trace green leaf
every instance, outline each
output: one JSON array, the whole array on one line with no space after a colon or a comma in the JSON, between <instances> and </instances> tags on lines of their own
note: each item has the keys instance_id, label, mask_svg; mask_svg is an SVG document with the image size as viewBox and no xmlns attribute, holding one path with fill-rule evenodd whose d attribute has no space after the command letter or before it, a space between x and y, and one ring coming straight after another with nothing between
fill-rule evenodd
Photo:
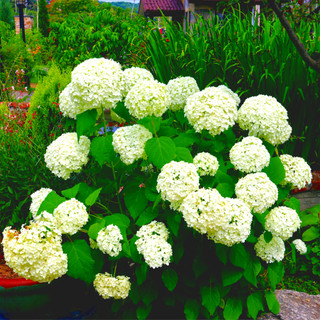
<instances>
[{"instance_id":1,"label":"green leaf","mask_svg":"<svg viewBox=\"0 0 320 320\"><path fill-rule=\"evenodd\" d=\"M150 304L158 298L158 288L151 282L145 282L141 287L140 285L140 289L142 292L142 300L144 304L148 305Z\"/></svg>"},{"instance_id":2,"label":"green leaf","mask_svg":"<svg viewBox=\"0 0 320 320\"><path fill-rule=\"evenodd\" d=\"M197 135L196 133L186 132L184 133L182 133L177 137L173 140L176 146L179 147L188 147L195 143L197 139Z\"/></svg>"},{"instance_id":3,"label":"green leaf","mask_svg":"<svg viewBox=\"0 0 320 320\"><path fill-rule=\"evenodd\" d=\"M149 160L157 167L160 168L167 163L173 160L176 152L176 147L172 139L171 138L162 136L163 137L149 139L146 143L145 147L145 151L147 155Z\"/></svg>"},{"instance_id":4,"label":"green leaf","mask_svg":"<svg viewBox=\"0 0 320 320\"><path fill-rule=\"evenodd\" d=\"M130 240L130 256L133 261L139 264L143 263L142 260L142 256L137 250L137 246L136 248L135 242L136 242L138 238L137 236L133 236Z\"/></svg>"},{"instance_id":5,"label":"green leaf","mask_svg":"<svg viewBox=\"0 0 320 320\"><path fill-rule=\"evenodd\" d=\"M181 147L176 147L176 150L175 161L183 161L191 163L193 163L193 158L190 152L187 148Z\"/></svg>"},{"instance_id":6,"label":"green leaf","mask_svg":"<svg viewBox=\"0 0 320 320\"><path fill-rule=\"evenodd\" d=\"M93 187L91 187L85 183L80 183L79 186L78 192L76 196L77 199L83 203L85 203L85 201L90 194L95 191L95 188Z\"/></svg>"},{"instance_id":7,"label":"green leaf","mask_svg":"<svg viewBox=\"0 0 320 320\"><path fill-rule=\"evenodd\" d=\"M241 299L237 298L230 298L226 301L226 305L224 309L223 314L224 318L230 320L238 320L242 313L242 303Z\"/></svg>"},{"instance_id":8,"label":"green leaf","mask_svg":"<svg viewBox=\"0 0 320 320\"><path fill-rule=\"evenodd\" d=\"M187 320L193 320L198 318L199 314L199 310L200 308L198 303L197 300L193 299L188 299L185 304L184 307L184 312Z\"/></svg>"},{"instance_id":9,"label":"green leaf","mask_svg":"<svg viewBox=\"0 0 320 320\"><path fill-rule=\"evenodd\" d=\"M157 207L153 210L152 211L152 207L147 207L140 215L135 224L140 227L151 222L153 220L158 216L158 207Z\"/></svg>"},{"instance_id":10,"label":"green leaf","mask_svg":"<svg viewBox=\"0 0 320 320\"><path fill-rule=\"evenodd\" d=\"M240 280L242 277L243 273L241 270L234 268L226 268L222 270L222 276L223 286L228 286L233 284Z\"/></svg>"},{"instance_id":11,"label":"green leaf","mask_svg":"<svg viewBox=\"0 0 320 320\"><path fill-rule=\"evenodd\" d=\"M318 213L315 213L309 212L309 210L299 213L301 214L299 215L302 222L300 226L300 228L307 226L313 225L317 225L319 221Z\"/></svg>"},{"instance_id":12,"label":"green leaf","mask_svg":"<svg viewBox=\"0 0 320 320\"><path fill-rule=\"evenodd\" d=\"M215 245L216 249L216 254L219 260L224 264L226 264L228 260L228 256L229 248L226 246L221 244L217 244Z\"/></svg>"},{"instance_id":13,"label":"green leaf","mask_svg":"<svg viewBox=\"0 0 320 320\"><path fill-rule=\"evenodd\" d=\"M296 210L297 213L300 213L300 200L294 197L291 197L289 200L284 202L284 205L292 209Z\"/></svg>"},{"instance_id":14,"label":"green leaf","mask_svg":"<svg viewBox=\"0 0 320 320\"><path fill-rule=\"evenodd\" d=\"M158 136L163 136L172 137L178 134L178 130L173 127L167 126L162 126L162 124L158 132L157 133Z\"/></svg>"},{"instance_id":15,"label":"green leaf","mask_svg":"<svg viewBox=\"0 0 320 320\"><path fill-rule=\"evenodd\" d=\"M159 130L161 121L161 118L157 117L145 117L145 118L138 120L138 122L137 123L142 125L146 128L152 133L154 134Z\"/></svg>"},{"instance_id":16,"label":"green leaf","mask_svg":"<svg viewBox=\"0 0 320 320\"><path fill-rule=\"evenodd\" d=\"M248 252L246 250L243 244L240 243L235 245L230 248L230 262L235 266L245 269L247 265L250 261L250 256Z\"/></svg>"},{"instance_id":17,"label":"green leaf","mask_svg":"<svg viewBox=\"0 0 320 320\"><path fill-rule=\"evenodd\" d=\"M142 320L146 319L150 312L151 312L152 306L151 304L147 306L145 305L139 305L136 312L137 318L138 320Z\"/></svg>"},{"instance_id":18,"label":"green leaf","mask_svg":"<svg viewBox=\"0 0 320 320\"><path fill-rule=\"evenodd\" d=\"M286 188L278 186L278 202L279 200L283 200L285 199L289 196L290 190L290 188L288 187Z\"/></svg>"},{"instance_id":19,"label":"green leaf","mask_svg":"<svg viewBox=\"0 0 320 320\"><path fill-rule=\"evenodd\" d=\"M103 188L99 188L94 191L86 198L85 203L86 206L92 206L97 200L102 189Z\"/></svg>"},{"instance_id":20,"label":"green leaf","mask_svg":"<svg viewBox=\"0 0 320 320\"><path fill-rule=\"evenodd\" d=\"M131 287L129 293L129 297L135 305L136 304L141 300L141 295L140 286L137 285L136 282L132 282L131 285Z\"/></svg>"},{"instance_id":21,"label":"green leaf","mask_svg":"<svg viewBox=\"0 0 320 320\"><path fill-rule=\"evenodd\" d=\"M320 231L319 227L318 227L313 226L308 229L302 234L302 240L306 242L315 240L316 239L320 237Z\"/></svg>"},{"instance_id":22,"label":"green leaf","mask_svg":"<svg viewBox=\"0 0 320 320\"><path fill-rule=\"evenodd\" d=\"M270 159L270 161L269 166L263 169L262 172L265 172L268 176L270 180L276 184L278 184L284 180L285 176L285 170L283 165L279 157L274 157Z\"/></svg>"},{"instance_id":23,"label":"green leaf","mask_svg":"<svg viewBox=\"0 0 320 320\"><path fill-rule=\"evenodd\" d=\"M104 220L100 220L100 222L92 224L89 228L88 231L88 235L91 239L96 240L98 233L101 229L105 227L105 222Z\"/></svg>"},{"instance_id":24,"label":"green leaf","mask_svg":"<svg viewBox=\"0 0 320 320\"><path fill-rule=\"evenodd\" d=\"M116 157L116 153L114 150L112 143L112 139L113 139L111 135L107 135L109 136L103 136L94 138L91 143L90 150L91 154L93 157L99 164L101 166L106 162L111 163Z\"/></svg>"},{"instance_id":25,"label":"green leaf","mask_svg":"<svg viewBox=\"0 0 320 320\"><path fill-rule=\"evenodd\" d=\"M175 288L177 284L178 280L178 276L175 270L171 268L168 268L163 271L162 276L163 283L164 283L166 287L169 291L173 291Z\"/></svg>"},{"instance_id":26,"label":"green leaf","mask_svg":"<svg viewBox=\"0 0 320 320\"><path fill-rule=\"evenodd\" d=\"M91 256L90 248L86 241L82 239L79 239L72 242L65 242L62 246L64 253L66 253L68 257L68 270L67 274L71 277L76 279L80 279L88 283L92 283L95 277L95 273L94 266L95 263Z\"/></svg>"},{"instance_id":27,"label":"green leaf","mask_svg":"<svg viewBox=\"0 0 320 320\"><path fill-rule=\"evenodd\" d=\"M270 311L275 314L278 314L280 310L280 306L275 294L273 293L275 292L267 291L266 290L265 295L267 304Z\"/></svg>"},{"instance_id":28,"label":"green leaf","mask_svg":"<svg viewBox=\"0 0 320 320\"><path fill-rule=\"evenodd\" d=\"M37 213L38 216L41 212L46 211L50 213L53 213L54 209L55 209L62 203L66 201L67 200L63 197L60 197L55 191L51 191L43 201L40 206Z\"/></svg>"},{"instance_id":29,"label":"green leaf","mask_svg":"<svg viewBox=\"0 0 320 320\"><path fill-rule=\"evenodd\" d=\"M182 218L180 214L176 212L170 211L167 214L167 221L168 227L171 233L172 232L177 238L179 230L181 221L181 217Z\"/></svg>"},{"instance_id":30,"label":"green leaf","mask_svg":"<svg viewBox=\"0 0 320 320\"><path fill-rule=\"evenodd\" d=\"M102 272L105 260L105 256L101 251L96 249L91 249L90 247L91 252L91 256L94 261L94 265L93 270L94 268L94 273L95 275Z\"/></svg>"},{"instance_id":31,"label":"green leaf","mask_svg":"<svg viewBox=\"0 0 320 320\"><path fill-rule=\"evenodd\" d=\"M264 235L264 239L266 243L268 243L272 240L273 236L271 232L267 231L265 231L263 235Z\"/></svg>"},{"instance_id":32,"label":"green leaf","mask_svg":"<svg viewBox=\"0 0 320 320\"><path fill-rule=\"evenodd\" d=\"M137 181L132 181L125 187L124 194L125 192L124 199L125 203L130 214L134 220L144 211L147 206L148 202L148 200L145 195L145 191L143 187L139 187L139 185Z\"/></svg>"},{"instance_id":33,"label":"green leaf","mask_svg":"<svg viewBox=\"0 0 320 320\"><path fill-rule=\"evenodd\" d=\"M257 287L257 277L261 270L261 264L258 258L254 256L255 257L251 257L244 271L244 275L245 279L256 287Z\"/></svg>"},{"instance_id":34,"label":"green leaf","mask_svg":"<svg viewBox=\"0 0 320 320\"><path fill-rule=\"evenodd\" d=\"M126 215L122 214L113 214L103 218L103 220L105 223L105 225L109 225L112 224L117 225L120 229L123 228L128 228L130 224L130 220Z\"/></svg>"},{"instance_id":35,"label":"green leaf","mask_svg":"<svg viewBox=\"0 0 320 320\"><path fill-rule=\"evenodd\" d=\"M282 262L275 262L273 263L268 265L268 277L270 284L272 290L275 290L278 283L279 283L282 281L284 274L284 267Z\"/></svg>"},{"instance_id":36,"label":"green leaf","mask_svg":"<svg viewBox=\"0 0 320 320\"><path fill-rule=\"evenodd\" d=\"M259 313L259 311L264 311L264 307L263 304L264 298L262 293L260 292L255 292L248 296L247 301L247 303L248 313L251 318L256 319Z\"/></svg>"},{"instance_id":37,"label":"green leaf","mask_svg":"<svg viewBox=\"0 0 320 320\"><path fill-rule=\"evenodd\" d=\"M270 157L272 157L275 151L275 147L271 144L270 143L263 140L263 144L266 148L268 151L270 155Z\"/></svg>"},{"instance_id":38,"label":"green leaf","mask_svg":"<svg viewBox=\"0 0 320 320\"><path fill-rule=\"evenodd\" d=\"M235 186L234 184L226 183L219 183L216 188L223 197L232 197L234 194Z\"/></svg>"},{"instance_id":39,"label":"green leaf","mask_svg":"<svg viewBox=\"0 0 320 320\"><path fill-rule=\"evenodd\" d=\"M132 121L131 120L131 116L127 108L125 107L124 102L120 101L122 102L118 102L116 108L111 109L119 116L124 119L128 122Z\"/></svg>"},{"instance_id":40,"label":"green leaf","mask_svg":"<svg viewBox=\"0 0 320 320\"><path fill-rule=\"evenodd\" d=\"M75 198L78 193L80 185L81 184L77 184L71 188L61 191L61 194L65 197L71 199L71 198Z\"/></svg>"},{"instance_id":41,"label":"green leaf","mask_svg":"<svg viewBox=\"0 0 320 320\"><path fill-rule=\"evenodd\" d=\"M96 122L97 116L97 111L96 109L92 109L84 112L76 116L77 120L76 121L76 127L78 139L79 140L82 135L89 135L91 134Z\"/></svg>"},{"instance_id":42,"label":"green leaf","mask_svg":"<svg viewBox=\"0 0 320 320\"><path fill-rule=\"evenodd\" d=\"M148 200L153 201L155 201L157 198L159 194L156 188L157 184L157 177L158 176L154 175L152 177L145 182L145 194Z\"/></svg>"},{"instance_id":43,"label":"green leaf","mask_svg":"<svg viewBox=\"0 0 320 320\"><path fill-rule=\"evenodd\" d=\"M147 276L148 266L144 261L142 264L138 264L135 269L135 272L137 280L137 284L140 285L145 281Z\"/></svg>"},{"instance_id":44,"label":"green leaf","mask_svg":"<svg viewBox=\"0 0 320 320\"><path fill-rule=\"evenodd\" d=\"M210 315L213 315L216 309L220 303L220 293L217 287L218 286L202 286L200 292L201 292L202 304L208 311Z\"/></svg>"},{"instance_id":45,"label":"green leaf","mask_svg":"<svg viewBox=\"0 0 320 320\"><path fill-rule=\"evenodd\" d=\"M192 264L192 268L196 278L197 278L201 275L206 271L207 271L209 267L208 265L209 264L204 261L203 257L198 254L197 254L195 258L193 260Z\"/></svg>"}]
</instances>

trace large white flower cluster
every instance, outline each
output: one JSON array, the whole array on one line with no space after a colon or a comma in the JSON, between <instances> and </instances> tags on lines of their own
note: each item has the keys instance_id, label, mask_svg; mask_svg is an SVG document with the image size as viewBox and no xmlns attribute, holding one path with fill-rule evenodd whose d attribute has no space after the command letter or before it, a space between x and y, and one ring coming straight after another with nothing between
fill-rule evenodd
<instances>
[{"instance_id":1,"label":"large white flower cluster","mask_svg":"<svg viewBox=\"0 0 320 320\"><path fill-rule=\"evenodd\" d=\"M53 190L49 188L42 188L31 194L31 199L30 212L32 213L33 217L34 218L35 218L39 209L41 205L41 204L47 196L47 195Z\"/></svg>"},{"instance_id":2,"label":"large white flower cluster","mask_svg":"<svg viewBox=\"0 0 320 320\"><path fill-rule=\"evenodd\" d=\"M137 236L139 239L135 242L138 252L143 255L146 263L152 268L158 268L164 265L169 265L172 254L172 247L167 241L169 234L164 224L153 220L150 224L142 226L137 232Z\"/></svg>"},{"instance_id":3,"label":"large white flower cluster","mask_svg":"<svg viewBox=\"0 0 320 320\"><path fill-rule=\"evenodd\" d=\"M172 209L177 209L180 205L183 199L190 193L194 191L199 189L199 176L196 168L193 164L182 161L178 162L172 161L163 166L159 175L157 179L157 191L161 192L161 196L163 200L167 200L170 202Z\"/></svg>"},{"instance_id":4,"label":"large white flower cluster","mask_svg":"<svg viewBox=\"0 0 320 320\"><path fill-rule=\"evenodd\" d=\"M149 70L137 67L132 67L127 69L126 68L123 72L124 88L124 96L126 96L132 87L138 82L142 80L154 80L153 76Z\"/></svg>"},{"instance_id":5,"label":"large white flower cluster","mask_svg":"<svg viewBox=\"0 0 320 320\"><path fill-rule=\"evenodd\" d=\"M72 118L76 118L76 115L91 109L111 108L115 107L116 103L122 99L124 90L123 72L119 63L112 60L113 59L97 58L93 58L85 61L80 64L72 71L71 78L71 82L62 94L59 104L61 111L64 115Z\"/></svg>"},{"instance_id":6,"label":"large white flower cluster","mask_svg":"<svg viewBox=\"0 0 320 320\"><path fill-rule=\"evenodd\" d=\"M297 239L293 241L293 243L297 251L301 254L302 254L302 255L307 253L307 248L305 242L304 243L301 239Z\"/></svg>"},{"instance_id":7,"label":"large white flower cluster","mask_svg":"<svg viewBox=\"0 0 320 320\"><path fill-rule=\"evenodd\" d=\"M209 153L205 152L201 152L196 155L193 160L193 163L197 169L198 173L202 176L207 175L214 176L216 173L219 167L219 163L217 158Z\"/></svg>"},{"instance_id":8,"label":"large white flower cluster","mask_svg":"<svg viewBox=\"0 0 320 320\"><path fill-rule=\"evenodd\" d=\"M171 102L170 101L169 109L173 111L177 111L182 109L185 107L186 103L188 97L195 93L200 91L196 81L194 78L188 76L186 77L181 77L170 80L167 85L168 90Z\"/></svg>"},{"instance_id":9,"label":"large white flower cluster","mask_svg":"<svg viewBox=\"0 0 320 320\"><path fill-rule=\"evenodd\" d=\"M229 154L231 163L233 164L236 169L242 172L249 173L257 172L261 171L264 167L268 166L270 161L270 155L266 148L262 143L261 139L254 137L245 137L239 142L234 145L230 150Z\"/></svg>"},{"instance_id":10,"label":"large white flower cluster","mask_svg":"<svg viewBox=\"0 0 320 320\"><path fill-rule=\"evenodd\" d=\"M63 252L61 244L61 234L56 230L49 230L45 223L37 222L39 223L31 222L29 226L23 227L20 231L12 230L11 227L7 227L3 232L3 238L2 243L4 255L6 262L16 273L25 278L40 282L50 282L64 275L67 271L67 267L68 263L67 259L67 255Z\"/></svg>"},{"instance_id":11,"label":"large white flower cluster","mask_svg":"<svg viewBox=\"0 0 320 320\"><path fill-rule=\"evenodd\" d=\"M239 94L237 94L231 90L231 89L224 85L220 85L216 88L220 88L219 89L224 91L230 95L236 102L236 104L238 107L241 101L238 95Z\"/></svg>"},{"instance_id":12,"label":"large white flower cluster","mask_svg":"<svg viewBox=\"0 0 320 320\"><path fill-rule=\"evenodd\" d=\"M243 200L250 208L253 212L258 213L263 213L269 208L277 201L278 197L278 189L276 185L271 181L265 173L260 172L258 173L249 174L242 178L238 181L235 187L235 193L238 199Z\"/></svg>"},{"instance_id":13,"label":"large white flower cluster","mask_svg":"<svg viewBox=\"0 0 320 320\"><path fill-rule=\"evenodd\" d=\"M121 239L123 241L123 237L120 230L118 226L111 224L106 227L100 230L98 233L97 240L96 238L98 248L104 253L106 253L111 256L113 257L118 256L118 255L122 249Z\"/></svg>"},{"instance_id":14,"label":"large white flower cluster","mask_svg":"<svg viewBox=\"0 0 320 320\"><path fill-rule=\"evenodd\" d=\"M184 111L189 122L197 132L201 132L203 130L208 130L211 135L214 136L219 134L235 124L237 117L237 104L235 99L228 93L224 90L214 87L209 87L201 91L190 96L187 101Z\"/></svg>"},{"instance_id":15,"label":"large white flower cluster","mask_svg":"<svg viewBox=\"0 0 320 320\"><path fill-rule=\"evenodd\" d=\"M63 202L64 203L59 204L57 208L53 210L53 215L56 221L57 228L62 232L60 233L72 235L79 231L84 225L88 222L89 216L86 210L86 206L81 202L74 198L71 199Z\"/></svg>"},{"instance_id":16,"label":"large white flower cluster","mask_svg":"<svg viewBox=\"0 0 320 320\"><path fill-rule=\"evenodd\" d=\"M288 117L286 109L273 97L264 95L259 95L257 96L251 97L245 100L238 112L238 122L240 127L245 130L249 130L249 135L255 136L265 140L273 145L281 144L287 141L290 137L292 129L288 122Z\"/></svg>"},{"instance_id":17,"label":"large white flower cluster","mask_svg":"<svg viewBox=\"0 0 320 320\"><path fill-rule=\"evenodd\" d=\"M143 125L135 124L131 126L122 127L116 130L116 131L113 135L113 140L112 144L116 152L120 154L121 161L128 165L132 164L135 161L142 158L144 159L148 158L145 152L145 145L147 141L152 138L152 133L147 129Z\"/></svg>"},{"instance_id":18,"label":"large white flower cluster","mask_svg":"<svg viewBox=\"0 0 320 320\"><path fill-rule=\"evenodd\" d=\"M128 93L125 100L125 105L128 109L130 114L137 119L141 119L145 117L154 115L154 116L158 117L162 116L167 109L170 103L170 99L166 85L159 82L155 80L141 80L134 85Z\"/></svg>"},{"instance_id":19,"label":"large white flower cluster","mask_svg":"<svg viewBox=\"0 0 320 320\"><path fill-rule=\"evenodd\" d=\"M277 236L284 240L288 240L293 234L300 227L301 221L296 211L295 210L284 206L280 206L272 209L268 214L265 219L265 230L271 232L273 236Z\"/></svg>"},{"instance_id":20,"label":"large white flower cluster","mask_svg":"<svg viewBox=\"0 0 320 320\"><path fill-rule=\"evenodd\" d=\"M103 299L107 299L111 298L118 299L124 299L128 297L129 293L131 287L130 278L126 276L118 276L114 277L108 273L101 274L103 273L98 273L95 278L93 285L95 289Z\"/></svg>"},{"instance_id":21,"label":"large white flower cluster","mask_svg":"<svg viewBox=\"0 0 320 320\"><path fill-rule=\"evenodd\" d=\"M311 183L312 177L311 168L303 158L299 157L294 157L288 154L280 155L280 159L284 167L285 171L285 180L280 184L284 185L288 184L295 188L302 188L306 187L306 185Z\"/></svg>"},{"instance_id":22,"label":"large white flower cluster","mask_svg":"<svg viewBox=\"0 0 320 320\"><path fill-rule=\"evenodd\" d=\"M61 178L66 179L70 178L71 173L80 172L81 168L88 162L88 156L90 149L90 140L85 136L81 136L78 143L77 134L73 132L71 133L64 133L50 144L47 148L44 157L47 166L52 173Z\"/></svg>"},{"instance_id":23,"label":"large white flower cluster","mask_svg":"<svg viewBox=\"0 0 320 320\"><path fill-rule=\"evenodd\" d=\"M276 261L280 262L281 261L283 260L285 251L285 246L284 242L280 237L274 236L272 237L271 241L267 243L264 238L264 234L263 234L258 238L258 242L255 244L254 248L256 252L256 255L268 263L272 263Z\"/></svg>"}]
</instances>

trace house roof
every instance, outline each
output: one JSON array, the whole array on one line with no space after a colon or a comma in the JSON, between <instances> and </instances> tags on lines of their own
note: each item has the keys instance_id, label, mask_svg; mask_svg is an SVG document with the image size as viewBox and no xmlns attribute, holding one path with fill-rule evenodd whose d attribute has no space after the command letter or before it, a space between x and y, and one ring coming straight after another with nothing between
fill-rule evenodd
<instances>
[{"instance_id":1,"label":"house roof","mask_svg":"<svg viewBox=\"0 0 320 320\"><path fill-rule=\"evenodd\" d=\"M142 3L145 12L148 13L152 13L159 12L160 10L165 14L173 13L175 14L180 13L184 13L184 7L181 0L140 0L140 6Z\"/></svg>"}]
</instances>

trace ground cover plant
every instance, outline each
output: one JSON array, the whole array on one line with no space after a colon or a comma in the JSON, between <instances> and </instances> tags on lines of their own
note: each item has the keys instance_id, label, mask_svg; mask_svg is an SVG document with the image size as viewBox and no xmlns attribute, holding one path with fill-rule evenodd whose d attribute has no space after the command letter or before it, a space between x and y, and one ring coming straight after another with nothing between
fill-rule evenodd
<instances>
[{"instance_id":1,"label":"ground cover plant","mask_svg":"<svg viewBox=\"0 0 320 320\"><path fill-rule=\"evenodd\" d=\"M188 76L172 79L166 85L155 80L149 71L134 67L123 70L120 64L112 60L101 58L85 60L72 71L71 81L59 95L59 109L76 127L76 131L64 132L48 145L44 157L45 166L61 181L75 181L68 189L42 187L34 191L29 203L33 221L18 231L9 227L4 230L2 243L6 262L20 275L41 282L50 282L62 276L68 276L93 285L101 299L114 299L111 309L117 317L141 319L166 316L191 319L199 317L224 319L256 318L260 313L270 311L278 314L279 308L274 292L284 273L283 261L286 250L292 250L305 254L307 249L298 232L301 223L310 224L310 215L299 211L299 200L287 197L292 187L301 188L311 181L311 168L302 158L283 153L279 147L289 139L292 131L286 110L274 97L263 95L253 96L242 102L238 95L224 85L214 86L201 90L194 78ZM116 130L108 128L105 117L105 108L111 108L125 124Z\"/></svg>"}]
</instances>

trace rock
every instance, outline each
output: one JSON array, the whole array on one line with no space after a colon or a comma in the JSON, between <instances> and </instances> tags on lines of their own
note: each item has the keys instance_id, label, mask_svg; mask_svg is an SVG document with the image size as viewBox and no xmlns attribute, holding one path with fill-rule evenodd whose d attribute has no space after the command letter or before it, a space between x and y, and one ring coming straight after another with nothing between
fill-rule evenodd
<instances>
[{"instance_id":1,"label":"rock","mask_svg":"<svg viewBox=\"0 0 320 320\"><path fill-rule=\"evenodd\" d=\"M271 313L266 314L258 318L260 320L320 320L320 295L310 295L306 293L289 290L276 290L275 293L280 304L280 310L279 314L275 315Z\"/></svg>"}]
</instances>

